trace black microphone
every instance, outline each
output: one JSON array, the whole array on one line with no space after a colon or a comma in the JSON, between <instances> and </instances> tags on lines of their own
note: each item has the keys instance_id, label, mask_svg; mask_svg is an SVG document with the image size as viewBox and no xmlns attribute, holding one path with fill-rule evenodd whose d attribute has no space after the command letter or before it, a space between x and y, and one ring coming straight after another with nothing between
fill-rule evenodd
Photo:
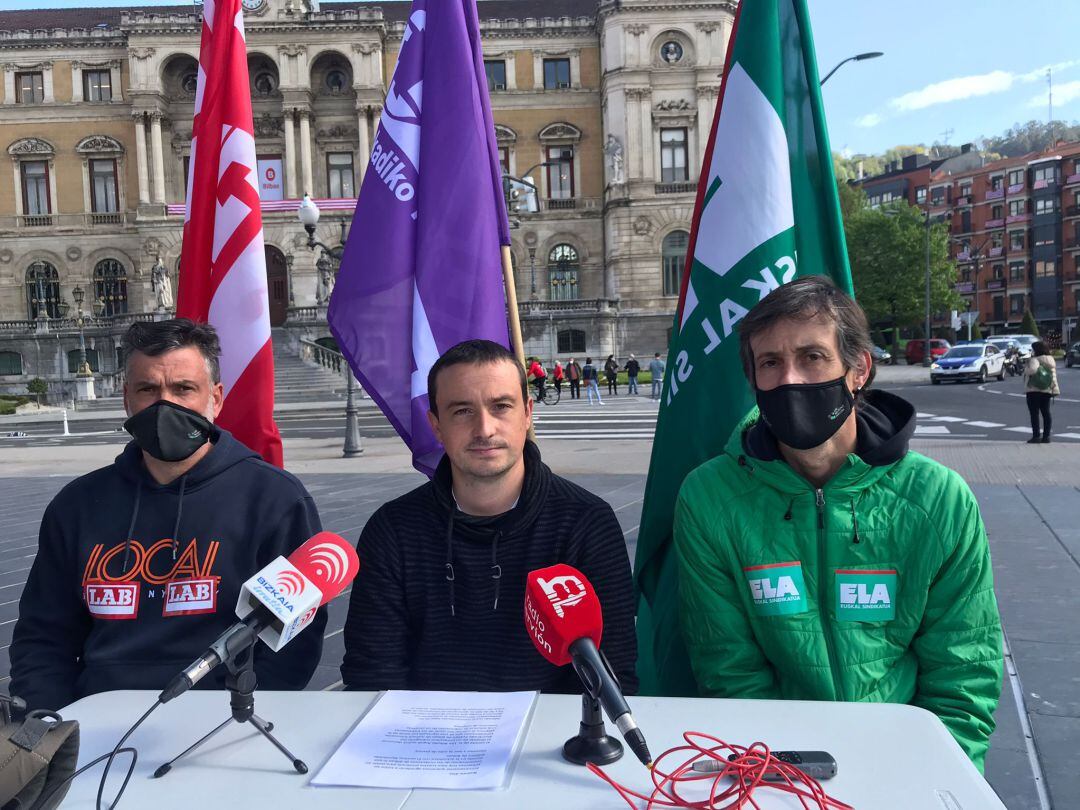
<instances>
[{"instance_id":1,"label":"black microphone","mask_svg":"<svg viewBox=\"0 0 1080 810\"><path fill-rule=\"evenodd\" d=\"M585 636L570 643L569 650L573 667L585 686L588 693L599 700L606 714L613 719L621 734L638 759L648 767L652 760L644 735L637 724L608 661L589 637Z\"/></svg>"},{"instance_id":2,"label":"black microphone","mask_svg":"<svg viewBox=\"0 0 1080 810\"><path fill-rule=\"evenodd\" d=\"M242 619L219 636L203 654L172 679L159 696L159 702L165 703L184 693L219 665L233 659L260 638L273 651L278 651L310 623L319 607L336 598L357 573L359 562L355 549L339 535L321 531L294 551L287 560L279 556L242 585L236 609L237 615Z\"/></svg>"}]
</instances>

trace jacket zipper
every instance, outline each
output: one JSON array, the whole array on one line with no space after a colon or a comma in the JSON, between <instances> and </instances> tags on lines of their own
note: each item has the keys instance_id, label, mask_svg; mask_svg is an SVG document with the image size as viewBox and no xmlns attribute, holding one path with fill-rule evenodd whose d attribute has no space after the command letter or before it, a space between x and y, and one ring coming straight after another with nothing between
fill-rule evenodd
<instances>
[{"instance_id":1,"label":"jacket zipper","mask_svg":"<svg viewBox=\"0 0 1080 810\"><path fill-rule=\"evenodd\" d=\"M815 499L818 515L818 606L822 624L836 700L840 701L844 700L838 673L838 668L832 622L827 621L826 610L827 595L823 586L828 578L826 565L825 500L823 490L819 488L815 490Z\"/></svg>"}]
</instances>

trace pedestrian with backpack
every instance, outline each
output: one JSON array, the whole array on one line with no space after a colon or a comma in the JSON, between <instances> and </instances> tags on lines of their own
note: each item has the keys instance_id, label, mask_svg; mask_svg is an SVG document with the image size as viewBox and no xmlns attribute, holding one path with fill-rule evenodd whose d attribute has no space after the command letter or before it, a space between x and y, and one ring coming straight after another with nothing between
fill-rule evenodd
<instances>
[{"instance_id":1,"label":"pedestrian with backpack","mask_svg":"<svg viewBox=\"0 0 1080 810\"><path fill-rule=\"evenodd\" d=\"M1047 344L1042 341L1035 341L1032 346L1032 357L1028 359L1024 373L1024 378L1027 404L1030 416L1033 436L1027 443L1049 443L1052 420L1050 410L1052 398L1060 394L1056 369L1056 363ZM1042 430L1040 439L1040 414L1042 419Z\"/></svg>"}]
</instances>

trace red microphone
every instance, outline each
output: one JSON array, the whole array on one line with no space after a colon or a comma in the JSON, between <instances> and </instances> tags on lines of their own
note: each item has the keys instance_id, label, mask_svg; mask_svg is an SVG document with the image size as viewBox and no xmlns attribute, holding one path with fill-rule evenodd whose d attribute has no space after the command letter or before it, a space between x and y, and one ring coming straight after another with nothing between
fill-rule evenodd
<instances>
[{"instance_id":1,"label":"red microphone","mask_svg":"<svg viewBox=\"0 0 1080 810\"><path fill-rule=\"evenodd\" d=\"M220 664L246 649L258 639L277 652L312 622L319 607L333 600L355 577L359 568L359 560L354 547L338 535L326 531L316 534L286 558L279 556L242 585L236 609L237 614L242 620L228 629L211 644L207 651L173 679L158 698L164 704L185 692Z\"/></svg>"},{"instance_id":2,"label":"red microphone","mask_svg":"<svg viewBox=\"0 0 1080 810\"><path fill-rule=\"evenodd\" d=\"M616 724L630 748L644 765L651 766L651 757L644 737L637 725L610 665L598 648L603 630L602 610L594 589L582 572L564 563L531 572L527 578L524 613L527 631L538 651L551 663L557 666L572 664L592 698L599 700L610 720Z\"/></svg>"}]
</instances>

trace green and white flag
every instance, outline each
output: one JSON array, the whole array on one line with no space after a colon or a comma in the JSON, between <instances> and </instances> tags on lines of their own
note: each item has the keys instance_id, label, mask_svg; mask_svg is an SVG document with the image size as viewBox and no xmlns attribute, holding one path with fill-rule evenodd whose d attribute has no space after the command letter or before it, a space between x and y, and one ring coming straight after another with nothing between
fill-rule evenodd
<instances>
[{"instance_id":1,"label":"green and white flag","mask_svg":"<svg viewBox=\"0 0 1080 810\"><path fill-rule=\"evenodd\" d=\"M741 0L730 40L721 93L700 181L681 299L673 327L667 371L645 495L635 566L638 601L639 670L642 694L695 694L694 683L678 629L676 565L671 540L674 507L679 488L689 471L721 452L733 428L755 403L740 365L736 324L768 292L798 276L823 273L850 294L851 281L806 0Z\"/></svg>"}]
</instances>

